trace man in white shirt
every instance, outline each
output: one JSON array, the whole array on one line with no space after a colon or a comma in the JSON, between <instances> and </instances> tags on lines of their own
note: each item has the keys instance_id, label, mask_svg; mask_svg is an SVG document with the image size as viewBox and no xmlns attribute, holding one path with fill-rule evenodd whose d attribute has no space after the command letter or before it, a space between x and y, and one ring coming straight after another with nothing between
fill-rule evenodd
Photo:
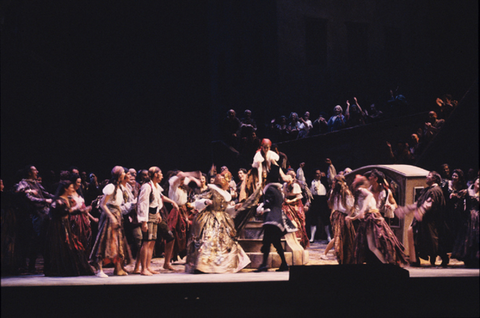
<instances>
[{"instance_id":1,"label":"man in white shirt","mask_svg":"<svg viewBox=\"0 0 480 318\"><path fill-rule=\"evenodd\" d=\"M160 273L152 269L150 266L156 239L158 225L162 220L160 211L163 207L163 203L167 202L172 204L174 208L178 209L177 204L172 200L162 194L163 189L159 184L163 178L162 171L156 166L150 168L148 172L150 180L142 185L138 199L137 220L141 225L141 229L143 233L143 241L139 257L142 268L140 274L149 276ZM172 235L171 239L165 243L165 258L164 269L173 269L167 259L167 254L172 252L174 240Z\"/></svg>"},{"instance_id":2,"label":"man in white shirt","mask_svg":"<svg viewBox=\"0 0 480 318\"><path fill-rule=\"evenodd\" d=\"M310 242L314 242L315 235L319 218L324 226L328 241L332 240L331 239L330 228L330 220L329 222L330 213L327 202L327 192L326 188L321 179L326 175L319 170L316 170L315 174L315 178L316 179L312 180L310 190L312 194L313 198L312 202L309 209L309 219L310 223L311 235Z\"/></svg>"},{"instance_id":3,"label":"man in white shirt","mask_svg":"<svg viewBox=\"0 0 480 318\"><path fill-rule=\"evenodd\" d=\"M306 181L306 179L304 173L303 167L305 166L305 162L301 162L298 169L297 168L296 175L296 179L300 181L305 183Z\"/></svg>"}]
</instances>

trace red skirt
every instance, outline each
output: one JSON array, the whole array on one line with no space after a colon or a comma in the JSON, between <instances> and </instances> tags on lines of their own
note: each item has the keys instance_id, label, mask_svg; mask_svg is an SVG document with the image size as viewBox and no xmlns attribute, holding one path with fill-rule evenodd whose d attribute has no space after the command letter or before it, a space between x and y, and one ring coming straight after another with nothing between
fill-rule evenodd
<instances>
[{"instance_id":1,"label":"red skirt","mask_svg":"<svg viewBox=\"0 0 480 318\"><path fill-rule=\"evenodd\" d=\"M300 243L304 249L309 248L309 239L306 230L306 225L304 209L303 205L300 199L295 202L296 203L290 204L283 203L282 209L290 220L295 223L295 224L298 229L299 230L295 232L298 239L300 237Z\"/></svg>"}]
</instances>

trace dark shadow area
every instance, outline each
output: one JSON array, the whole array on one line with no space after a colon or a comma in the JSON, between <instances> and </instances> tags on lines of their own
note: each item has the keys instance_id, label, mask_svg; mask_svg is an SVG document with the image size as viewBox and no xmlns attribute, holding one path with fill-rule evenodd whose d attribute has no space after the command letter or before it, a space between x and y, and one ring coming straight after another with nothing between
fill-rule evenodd
<instances>
[{"instance_id":1,"label":"dark shadow area","mask_svg":"<svg viewBox=\"0 0 480 318\"><path fill-rule=\"evenodd\" d=\"M479 277L463 277L409 278L408 272L392 265L354 265L350 266L324 265L322 266L292 266L290 274L290 281L286 282L183 284L103 285L91 286L23 287L10 287L2 288L2 317L25 317L38 315L54 317L103 317L107 316L128 317L136 317L155 314L179 317L260 317L316 316L329 317L363 316L367 317L479 317Z\"/></svg>"}]
</instances>

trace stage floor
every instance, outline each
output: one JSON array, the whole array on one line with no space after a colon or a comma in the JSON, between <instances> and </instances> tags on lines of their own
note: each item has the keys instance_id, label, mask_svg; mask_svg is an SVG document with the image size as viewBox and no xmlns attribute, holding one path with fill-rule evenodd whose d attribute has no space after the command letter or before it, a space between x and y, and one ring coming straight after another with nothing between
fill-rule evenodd
<instances>
[{"instance_id":1,"label":"stage floor","mask_svg":"<svg viewBox=\"0 0 480 318\"><path fill-rule=\"evenodd\" d=\"M320 259L327 243L313 243L309 251L309 264L302 266L292 266L289 272L277 272L273 268L267 272L255 273L253 269L246 269L234 274L185 274L184 269L185 259L173 264L174 272L163 270L163 258L154 258L151 266L161 274L146 276L131 274L121 277L113 275L113 268L105 268L108 278L99 278L95 276L69 277L46 277L42 274L1 277L2 300L1 317L31 317L38 316L79 318L90 317L141 317L155 315L178 317L295 317L310 316L335 317L354 317L358 316L379 317L478 317L480 313L479 302L479 269L467 269L462 262L452 259L448 268L432 267L425 261L420 268L407 267L402 269L392 265L338 265L331 250L328 261ZM133 271L133 265L128 265L126 270ZM42 267L42 260L38 260L38 269Z\"/></svg>"},{"instance_id":2,"label":"stage floor","mask_svg":"<svg viewBox=\"0 0 480 318\"><path fill-rule=\"evenodd\" d=\"M162 269L164 258L154 258L152 261L152 267L161 273L151 276L144 276L136 274L131 274L122 277L113 275L113 268L105 268L105 273L110 276L107 278L99 278L95 276L69 277L46 277L42 274L26 275L7 277L1 277L1 287L42 286L109 285L159 284L180 284L203 283L233 283L266 282L285 282L289 280L289 272L276 272L275 269L271 269L267 272L256 273L253 269L245 269L238 273L230 274L185 274L184 269L185 259L173 264L175 271L169 271ZM462 262L452 259L446 269L439 266L433 267L427 262L422 260L422 264L420 268L410 267L405 268L409 273L409 278L460 277L479 277L480 270L465 268ZM324 253L326 242L314 242L309 249L309 263L305 266L333 265L337 265L333 249L328 254L329 260L324 260L319 257ZM133 271L133 263L126 267L129 272ZM37 267L42 268L41 259L40 259ZM440 258L435 264L440 265Z\"/></svg>"}]
</instances>

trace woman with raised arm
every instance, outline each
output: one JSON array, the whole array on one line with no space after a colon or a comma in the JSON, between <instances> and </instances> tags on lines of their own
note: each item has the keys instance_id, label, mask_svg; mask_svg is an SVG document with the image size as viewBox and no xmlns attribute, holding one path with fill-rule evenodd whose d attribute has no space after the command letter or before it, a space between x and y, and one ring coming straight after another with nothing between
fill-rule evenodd
<instances>
[{"instance_id":1,"label":"woman with raised arm","mask_svg":"<svg viewBox=\"0 0 480 318\"><path fill-rule=\"evenodd\" d=\"M355 263L362 264L368 260L368 252L371 251L381 263L386 263L398 265L407 264L406 257L403 244L397 238L393 232L387 224L377 208L376 202L372 193L367 188L368 182L365 176L357 175L352 185L355 197L355 216L347 216L346 219L351 221L359 219L360 223L355 237L354 248L354 253Z\"/></svg>"},{"instance_id":2,"label":"woman with raised arm","mask_svg":"<svg viewBox=\"0 0 480 318\"><path fill-rule=\"evenodd\" d=\"M197 196L195 203L194 201L195 208L199 211L194 218L191 230L191 235L187 247L187 256L185 270L188 273L234 273L239 271L249 264L250 260L237 240L237 233L234 222L230 215L235 208L231 195L228 191L231 178L231 173L228 170L216 175L214 184L208 184L209 190Z\"/></svg>"},{"instance_id":3,"label":"woman with raised arm","mask_svg":"<svg viewBox=\"0 0 480 318\"><path fill-rule=\"evenodd\" d=\"M391 191L388 187L385 179L385 175L380 171L376 169L374 169L368 173L368 180L370 184L369 190L373 195L376 202L377 208L382 216L386 219L387 224L390 224L390 220L394 218L394 212L397 207L396 202Z\"/></svg>"},{"instance_id":4,"label":"woman with raised arm","mask_svg":"<svg viewBox=\"0 0 480 318\"><path fill-rule=\"evenodd\" d=\"M343 175L336 175L333 182L331 192L328 201L329 208L333 211L330 217L334 236L327 246L324 253L321 257L323 259L328 259L326 256L329 250L334 246L336 258L339 264L354 264L354 250L355 230L351 221L346 218L352 214L355 201L353 195L350 191Z\"/></svg>"}]
</instances>

